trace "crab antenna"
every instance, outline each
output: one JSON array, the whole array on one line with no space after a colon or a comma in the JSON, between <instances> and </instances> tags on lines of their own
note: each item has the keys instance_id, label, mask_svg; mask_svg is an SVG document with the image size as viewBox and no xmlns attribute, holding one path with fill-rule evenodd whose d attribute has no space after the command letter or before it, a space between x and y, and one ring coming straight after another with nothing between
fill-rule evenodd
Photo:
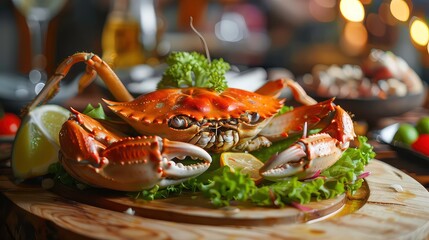
<instances>
[{"instance_id":1,"label":"crab antenna","mask_svg":"<svg viewBox=\"0 0 429 240\"><path fill-rule=\"evenodd\" d=\"M206 55L206 57L209 63L211 63L210 53L209 52L207 44L203 36L197 31L193 25L193 19L191 15L190 20L190 26L193 31L197 34L201 41L205 49Z\"/></svg>"},{"instance_id":2,"label":"crab antenna","mask_svg":"<svg viewBox=\"0 0 429 240\"><path fill-rule=\"evenodd\" d=\"M303 134L302 138L306 138L308 134L308 131L307 133L308 129L307 130L308 126L307 128L307 122L304 122L303 130Z\"/></svg>"}]
</instances>

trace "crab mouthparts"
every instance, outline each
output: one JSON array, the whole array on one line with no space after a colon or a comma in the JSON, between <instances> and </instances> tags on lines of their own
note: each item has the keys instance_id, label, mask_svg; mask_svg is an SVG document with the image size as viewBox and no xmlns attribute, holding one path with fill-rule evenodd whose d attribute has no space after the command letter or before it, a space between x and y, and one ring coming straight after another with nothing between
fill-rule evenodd
<instances>
[{"instance_id":1,"label":"crab mouthparts","mask_svg":"<svg viewBox=\"0 0 429 240\"><path fill-rule=\"evenodd\" d=\"M199 147L215 152L226 151L230 149L236 145L239 141L240 137L238 132L234 129L224 127L220 127L215 129L211 128L207 130L202 131L197 134L191 139L189 143L193 144Z\"/></svg>"}]
</instances>

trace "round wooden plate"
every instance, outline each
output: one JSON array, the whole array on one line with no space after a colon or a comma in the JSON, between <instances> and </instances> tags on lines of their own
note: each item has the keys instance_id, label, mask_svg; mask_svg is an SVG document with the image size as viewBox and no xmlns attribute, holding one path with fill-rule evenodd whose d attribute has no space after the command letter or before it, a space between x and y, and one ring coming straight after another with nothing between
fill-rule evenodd
<instances>
[{"instance_id":1,"label":"round wooden plate","mask_svg":"<svg viewBox=\"0 0 429 240\"><path fill-rule=\"evenodd\" d=\"M249 226L281 224L301 223L322 218L342 210L347 203L358 201L364 203L369 193L366 183L362 190L351 199L347 198L344 194L336 198L312 203L302 205L310 210L306 211L301 211L293 207L276 208L272 207L258 207L251 204L243 204L217 208L210 204L209 200L200 194L190 193L182 195L178 197L173 197L151 201L136 200L119 193L102 190L86 190L82 191L60 185L56 185L52 190L55 193L65 198L74 200L86 204L120 212L132 211L134 215L149 218L169 221L207 225L226 225ZM358 204L359 207L364 204Z\"/></svg>"},{"instance_id":2,"label":"round wooden plate","mask_svg":"<svg viewBox=\"0 0 429 240\"><path fill-rule=\"evenodd\" d=\"M215 209L198 196L161 200L143 204L122 196L114 195L108 192L88 191L84 194L75 194L75 190L61 187L48 191L36 186L15 185L9 176L3 174L0 178L1 223L0 234L8 239L47 238L74 239L78 238L119 239L233 239L237 238L250 239L268 238L273 239L293 238L298 239L308 238L317 239L370 239L425 239L429 234L429 192L415 180L399 170L374 159L366 168L373 174L366 178L366 184L358 194L351 199L342 197L308 205L314 209L309 212L302 212L293 208L277 209L244 206L221 209ZM136 216L123 213L128 207L136 211ZM393 188L393 184L400 185L404 191L398 191Z\"/></svg>"}]
</instances>

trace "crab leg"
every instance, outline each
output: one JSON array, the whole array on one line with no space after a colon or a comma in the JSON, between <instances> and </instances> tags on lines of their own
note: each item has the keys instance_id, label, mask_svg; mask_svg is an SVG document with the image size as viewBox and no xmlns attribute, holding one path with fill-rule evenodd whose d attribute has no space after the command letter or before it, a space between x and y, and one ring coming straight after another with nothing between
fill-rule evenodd
<instances>
[{"instance_id":1,"label":"crab leg","mask_svg":"<svg viewBox=\"0 0 429 240\"><path fill-rule=\"evenodd\" d=\"M318 103L314 105L305 106L301 106L296 108L292 111L290 111L275 117L264 128L264 129L258 134L267 138L271 141L277 141L288 137L293 134L302 133L303 127L303 123L307 123L310 129L314 129L316 125L320 123L322 119L324 119L335 109L333 102L334 98L323 102Z\"/></svg>"},{"instance_id":2,"label":"crab leg","mask_svg":"<svg viewBox=\"0 0 429 240\"><path fill-rule=\"evenodd\" d=\"M279 80L270 81L255 91L255 93L276 97L278 97L283 89L287 86L291 91L295 100L305 105L312 105L318 103L314 99L307 95L307 94L303 88L296 82L290 79L277 79Z\"/></svg>"},{"instance_id":3,"label":"crab leg","mask_svg":"<svg viewBox=\"0 0 429 240\"><path fill-rule=\"evenodd\" d=\"M287 85L286 86L286 81L283 79L276 79L278 80L269 81L262 86L254 92L263 95L277 97L281 94L281 92Z\"/></svg>"},{"instance_id":4,"label":"crab leg","mask_svg":"<svg viewBox=\"0 0 429 240\"><path fill-rule=\"evenodd\" d=\"M335 106L335 115L330 125L321 130L321 133L311 135L306 138L306 134L294 144L282 152L268 160L260 170L260 174L267 179L276 181L286 179L292 176L296 176L300 179L305 179L313 176L334 164L341 156L344 150L348 148L350 142L355 136L352 120L348 114L339 106Z\"/></svg>"},{"instance_id":5,"label":"crab leg","mask_svg":"<svg viewBox=\"0 0 429 240\"><path fill-rule=\"evenodd\" d=\"M40 104L47 102L55 96L59 89L59 83L67 74L73 65L80 62L84 62L87 64L86 71L79 81L79 91L80 91L91 83L95 78L97 73L104 81L107 87L118 101L131 101L133 98L114 72L100 57L92 53L77 53L69 57L62 62L56 70L54 75L47 81L44 87L36 97L27 107L23 109L23 114L26 114Z\"/></svg>"}]
</instances>

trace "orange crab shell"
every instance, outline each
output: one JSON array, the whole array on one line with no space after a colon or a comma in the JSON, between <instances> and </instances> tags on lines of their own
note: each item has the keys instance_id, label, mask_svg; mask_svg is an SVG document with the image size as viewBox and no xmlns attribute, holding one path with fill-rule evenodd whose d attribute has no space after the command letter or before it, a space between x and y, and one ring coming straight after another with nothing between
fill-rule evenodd
<instances>
[{"instance_id":1,"label":"orange crab shell","mask_svg":"<svg viewBox=\"0 0 429 240\"><path fill-rule=\"evenodd\" d=\"M275 115L283 105L283 101L270 96L261 95L256 93L234 88L229 88L220 93L204 88L182 88L178 89L161 89L141 96L130 102L118 102L103 100L109 105L108 107L136 129L140 134L156 134L162 137L171 137L172 134L176 135L174 139L185 141L189 140L187 136L180 136L177 130L173 130L168 126L168 122L172 117L181 115L190 117L198 121L205 119L210 120L217 120L235 118L240 118L241 115L247 112L251 113L254 112L258 113L261 119L268 119Z\"/></svg>"}]
</instances>

